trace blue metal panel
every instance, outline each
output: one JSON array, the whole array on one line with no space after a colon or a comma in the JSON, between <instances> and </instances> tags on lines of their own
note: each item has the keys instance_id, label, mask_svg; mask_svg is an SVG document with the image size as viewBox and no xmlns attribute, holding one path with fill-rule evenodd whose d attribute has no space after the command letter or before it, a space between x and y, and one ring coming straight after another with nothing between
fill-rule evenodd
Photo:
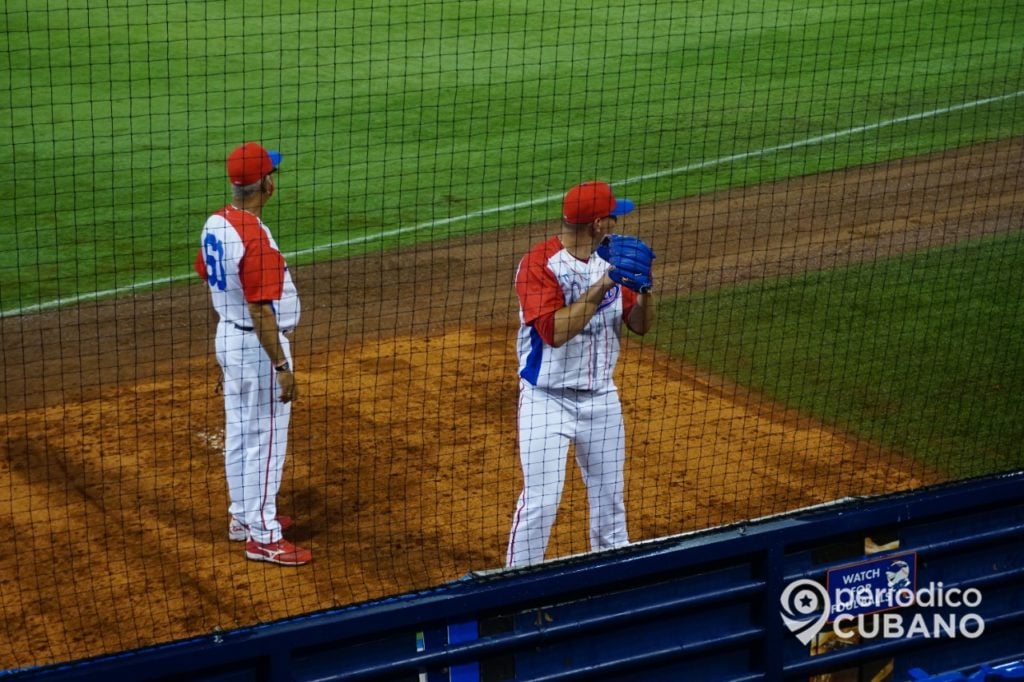
<instances>
[{"instance_id":1,"label":"blue metal panel","mask_svg":"<svg viewBox=\"0 0 1024 682\"><path fill-rule=\"evenodd\" d=\"M455 623L448 626L448 640L450 644L459 644L465 642L475 641L478 637L478 629L476 620L462 623ZM476 662L453 665L450 669L450 682L480 682L480 665Z\"/></svg>"},{"instance_id":2,"label":"blue metal panel","mask_svg":"<svg viewBox=\"0 0 1024 682\"><path fill-rule=\"evenodd\" d=\"M911 667L958 669L988 661L1024 658L1024 502L1021 495L1024 472L880 499L860 500L512 572L476 575L433 589L290 620L89 661L5 675L36 679L322 680L351 679L443 679L451 670L485 670L489 662L501 660L522 679L590 679L598 675L624 679L805 680L807 675L860 665L867 660L893 657L901 674ZM866 534L896 533L902 551L918 551L919 578L984 589L985 636L977 640L896 639L872 641L815 657L781 626L778 600L786 584L799 577L821 578L829 568L859 558ZM477 637L458 637L459 624L479 622ZM417 633L422 633L424 646L417 647ZM508 621L508 627L484 626Z\"/></svg>"},{"instance_id":3,"label":"blue metal panel","mask_svg":"<svg viewBox=\"0 0 1024 682\"><path fill-rule=\"evenodd\" d=\"M516 655L516 671L522 679L541 679L550 674L614 667L621 662L656 656L663 660L668 657L689 658L696 654L719 653L722 660L727 661L740 649L745 650L750 643L758 640L762 634L760 628L752 624L749 603L740 602L696 609L683 614L662 617L655 621L635 622L625 625L617 623L601 631L594 631L588 636L546 641ZM522 628L528 631L544 628L547 624L560 622L566 615L556 606L522 614Z\"/></svg>"},{"instance_id":4,"label":"blue metal panel","mask_svg":"<svg viewBox=\"0 0 1024 682\"><path fill-rule=\"evenodd\" d=\"M894 680L909 680L909 671L914 668L925 670L932 674L953 671L975 669L986 663L994 663L1007 657L998 655L999 651L1020 651L1021 643L1024 639L1024 630L1019 627L1002 630L995 630L987 632L983 639L973 642L961 642L958 646L952 647L937 646L921 648L900 656L894 669ZM1009 654L1010 658L1020 654Z\"/></svg>"}]
</instances>

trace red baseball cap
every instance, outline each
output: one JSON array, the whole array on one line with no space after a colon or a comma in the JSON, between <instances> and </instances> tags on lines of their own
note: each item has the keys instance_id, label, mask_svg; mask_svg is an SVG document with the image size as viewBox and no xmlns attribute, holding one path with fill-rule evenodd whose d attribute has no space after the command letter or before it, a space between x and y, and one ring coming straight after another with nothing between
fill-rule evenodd
<instances>
[{"instance_id":1,"label":"red baseball cap","mask_svg":"<svg viewBox=\"0 0 1024 682\"><path fill-rule=\"evenodd\" d=\"M568 191L563 200L563 217L566 222L573 225L583 225L592 223L602 218L627 214L634 209L634 203L628 199L616 199L610 187L607 183L599 181L589 181L575 186Z\"/></svg>"},{"instance_id":2,"label":"red baseball cap","mask_svg":"<svg viewBox=\"0 0 1024 682\"><path fill-rule=\"evenodd\" d=\"M278 167L283 156L277 151L269 151L257 142L248 142L237 147L228 157L226 162L228 178L233 186L245 186L255 184Z\"/></svg>"}]
</instances>

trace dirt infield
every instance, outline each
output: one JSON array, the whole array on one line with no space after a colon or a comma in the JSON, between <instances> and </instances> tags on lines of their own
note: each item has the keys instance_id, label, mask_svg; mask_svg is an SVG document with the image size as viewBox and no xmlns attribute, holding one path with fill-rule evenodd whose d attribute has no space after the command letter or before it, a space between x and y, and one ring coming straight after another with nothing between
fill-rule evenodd
<instances>
[{"instance_id":1,"label":"dirt infield","mask_svg":"<svg viewBox=\"0 0 1024 682\"><path fill-rule=\"evenodd\" d=\"M227 506L221 456L223 414L211 351L213 318L205 288L195 285L0 321L4 357L3 430L0 439L0 505L7 550L0 558L0 602L6 630L0 638L0 667L9 668L74 659L297 615L451 581L470 571L500 567L511 514L521 481L515 446L515 304L510 281L517 260L531 243L558 230L549 223L296 269L305 314L293 346L303 393L294 410L291 445L278 507L298 519L290 538L313 549L314 563L296 570L251 562L226 538ZM1024 206L1024 142L1015 141L640 208L626 226L652 243L658 254L659 295L672 296L739 281L863 261L1019 228ZM837 498L907 489L940 481L942 476L903 456L838 432L686 365L631 337L625 342L618 376L628 428L627 502L631 539L639 541L775 513ZM549 558L586 551L585 493L574 468L549 550Z\"/></svg>"}]
</instances>

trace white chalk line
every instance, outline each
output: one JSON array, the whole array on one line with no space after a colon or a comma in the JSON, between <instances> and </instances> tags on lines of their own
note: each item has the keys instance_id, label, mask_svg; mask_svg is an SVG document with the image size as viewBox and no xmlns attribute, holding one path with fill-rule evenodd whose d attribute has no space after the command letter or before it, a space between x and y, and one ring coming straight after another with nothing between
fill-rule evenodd
<instances>
[{"instance_id":1,"label":"white chalk line","mask_svg":"<svg viewBox=\"0 0 1024 682\"><path fill-rule=\"evenodd\" d=\"M1015 92L908 115L787 143L631 177L611 184L621 186L695 171L744 160L814 145L833 140L900 124L930 118L1024 96L1023 90ZM351 238L287 253L286 257L303 256L338 248L377 241L437 227L553 202L562 199L562 192L471 212L457 216L423 222L415 225L395 228L376 233ZM193 272L158 278L106 290L84 293L0 312L0 317L16 316L58 308L68 305L144 290L194 277Z\"/></svg>"}]
</instances>

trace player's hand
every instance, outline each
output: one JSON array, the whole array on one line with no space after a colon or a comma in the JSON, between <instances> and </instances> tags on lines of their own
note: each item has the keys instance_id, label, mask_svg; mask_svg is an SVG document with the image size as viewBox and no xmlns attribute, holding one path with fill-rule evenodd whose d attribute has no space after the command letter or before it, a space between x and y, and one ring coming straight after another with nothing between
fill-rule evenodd
<instances>
[{"instance_id":1,"label":"player's hand","mask_svg":"<svg viewBox=\"0 0 1024 682\"><path fill-rule=\"evenodd\" d=\"M281 390L279 398L282 403L288 403L298 397L298 389L296 380L292 371L281 371L276 373L277 380Z\"/></svg>"}]
</instances>

